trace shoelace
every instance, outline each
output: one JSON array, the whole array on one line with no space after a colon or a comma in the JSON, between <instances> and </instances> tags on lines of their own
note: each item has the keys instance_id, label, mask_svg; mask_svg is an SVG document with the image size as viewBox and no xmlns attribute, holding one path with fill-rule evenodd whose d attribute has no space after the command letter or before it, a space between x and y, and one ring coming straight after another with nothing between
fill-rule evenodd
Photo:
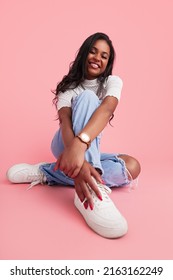
<instances>
[{"instance_id":1,"label":"shoelace","mask_svg":"<svg viewBox=\"0 0 173 280\"><path fill-rule=\"evenodd\" d=\"M109 200L108 193L109 195L112 191L110 188L105 185L101 184L102 183L97 182L98 188L100 189L102 196L102 198L105 202L105 200ZM88 186L89 188L89 190L93 199L94 204L98 203L99 202L100 204L100 201L94 191Z\"/></svg>"},{"instance_id":2,"label":"shoelace","mask_svg":"<svg viewBox=\"0 0 173 280\"><path fill-rule=\"evenodd\" d=\"M45 175L40 171L39 170L39 174L32 174L29 176L27 177L31 178L32 183L31 183L27 189L28 190L29 190L33 187L39 184L44 184L45 182Z\"/></svg>"}]
</instances>

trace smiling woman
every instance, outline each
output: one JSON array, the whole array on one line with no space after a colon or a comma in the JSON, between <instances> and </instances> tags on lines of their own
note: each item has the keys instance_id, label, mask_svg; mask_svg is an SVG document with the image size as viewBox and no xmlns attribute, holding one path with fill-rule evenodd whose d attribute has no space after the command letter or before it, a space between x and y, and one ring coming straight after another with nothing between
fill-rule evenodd
<instances>
[{"instance_id":1,"label":"smiling woman","mask_svg":"<svg viewBox=\"0 0 173 280\"><path fill-rule=\"evenodd\" d=\"M105 70L107 66L110 54L110 48L106 41L104 40L97 40L89 52L86 62L86 78L89 79L93 79L96 77L100 76Z\"/></svg>"},{"instance_id":2,"label":"smiling woman","mask_svg":"<svg viewBox=\"0 0 173 280\"><path fill-rule=\"evenodd\" d=\"M120 237L126 234L128 228L126 220L121 214L109 196L112 187L116 187L123 186L128 184L140 174L140 166L137 160L130 156L116 153L110 154L100 153L100 145L101 133L109 121L117 106L120 98L123 83L120 77L111 75L115 56L115 52L111 41L107 35L103 33L95 33L86 39L80 48L75 61L72 63L68 73L57 86L55 93L54 104L56 105L60 122L60 128L56 133L52 141L52 152L56 158L56 162L51 164L41 163L36 165L22 164L15 165L8 170L7 175L8 179L14 183L31 183L31 187L39 183L51 185L70 185L75 187L75 194L74 203L91 229L100 235L107 238L115 238Z\"/></svg>"}]
</instances>

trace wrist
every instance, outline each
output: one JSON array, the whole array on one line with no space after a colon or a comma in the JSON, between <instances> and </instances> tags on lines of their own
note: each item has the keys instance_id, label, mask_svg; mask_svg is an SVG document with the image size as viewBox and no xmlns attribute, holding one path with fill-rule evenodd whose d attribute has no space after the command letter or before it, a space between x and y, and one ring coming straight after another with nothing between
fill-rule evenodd
<instances>
[{"instance_id":1,"label":"wrist","mask_svg":"<svg viewBox=\"0 0 173 280\"><path fill-rule=\"evenodd\" d=\"M87 145L87 150L89 148L91 144L91 140L90 136L86 133L84 132L82 132L77 135L76 136L81 142Z\"/></svg>"},{"instance_id":2,"label":"wrist","mask_svg":"<svg viewBox=\"0 0 173 280\"><path fill-rule=\"evenodd\" d=\"M74 140L73 140L75 144L83 150L85 151L89 148L88 147L87 143L83 142L76 136L75 138L74 136Z\"/></svg>"}]
</instances>

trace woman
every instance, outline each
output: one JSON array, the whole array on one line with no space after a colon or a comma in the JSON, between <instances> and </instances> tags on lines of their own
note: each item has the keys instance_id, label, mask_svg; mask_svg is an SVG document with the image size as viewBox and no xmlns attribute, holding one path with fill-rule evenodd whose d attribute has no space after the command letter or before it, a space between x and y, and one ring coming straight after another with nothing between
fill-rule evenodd
<instances>
[{"instance_id":1,"label":"woman","mask_svg":"<svg viewBox=\"0 0 173 280\"><path fill-rule=\"evenodd\" d=\"M87 38L82 45L79 50L75 60L71 65L68 73L56 87L54 102L58 111L58 116L60 123L60 128L56 133L52 141L52 151L57 160L53 163L49 164L42 163L35 165L21 164L15 165L8 170L7 177L12 183L31 183L31 187L36 184L41 183L46 183L49 185L73 185L75 188L75 205L83 216L87 223L94 231L103 236L109 238L116 238L124 235L127 231L127 223L124 217L120 213L108 195L111 187L127 185L140 174L140 164L136 159L130 156L121 154L101 154L99 146L100 145L101 133L107 124L111 119L120 99L122 84L120 77L112 75L113 66L115 55L114 49L111 41L107 35L103 33L95 33Z\"/></svg>"}]
</instances>

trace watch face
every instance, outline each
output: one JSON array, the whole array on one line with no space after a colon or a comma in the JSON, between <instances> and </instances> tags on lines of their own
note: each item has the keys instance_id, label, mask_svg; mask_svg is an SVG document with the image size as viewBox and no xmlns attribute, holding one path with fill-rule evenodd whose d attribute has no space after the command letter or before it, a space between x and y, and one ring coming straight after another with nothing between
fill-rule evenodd
<instances>
[{"instance_id":1,"label":"watch face","mask_svg":"<svg viewBox=\"0 0 173 280\"><path fill-rule=\"evenodd\" d=\"M90 139L88 135L84 133L81 133L80 136L83 141L86 142L86 143L90 141Z\"/></svg>"}]
</instances>

